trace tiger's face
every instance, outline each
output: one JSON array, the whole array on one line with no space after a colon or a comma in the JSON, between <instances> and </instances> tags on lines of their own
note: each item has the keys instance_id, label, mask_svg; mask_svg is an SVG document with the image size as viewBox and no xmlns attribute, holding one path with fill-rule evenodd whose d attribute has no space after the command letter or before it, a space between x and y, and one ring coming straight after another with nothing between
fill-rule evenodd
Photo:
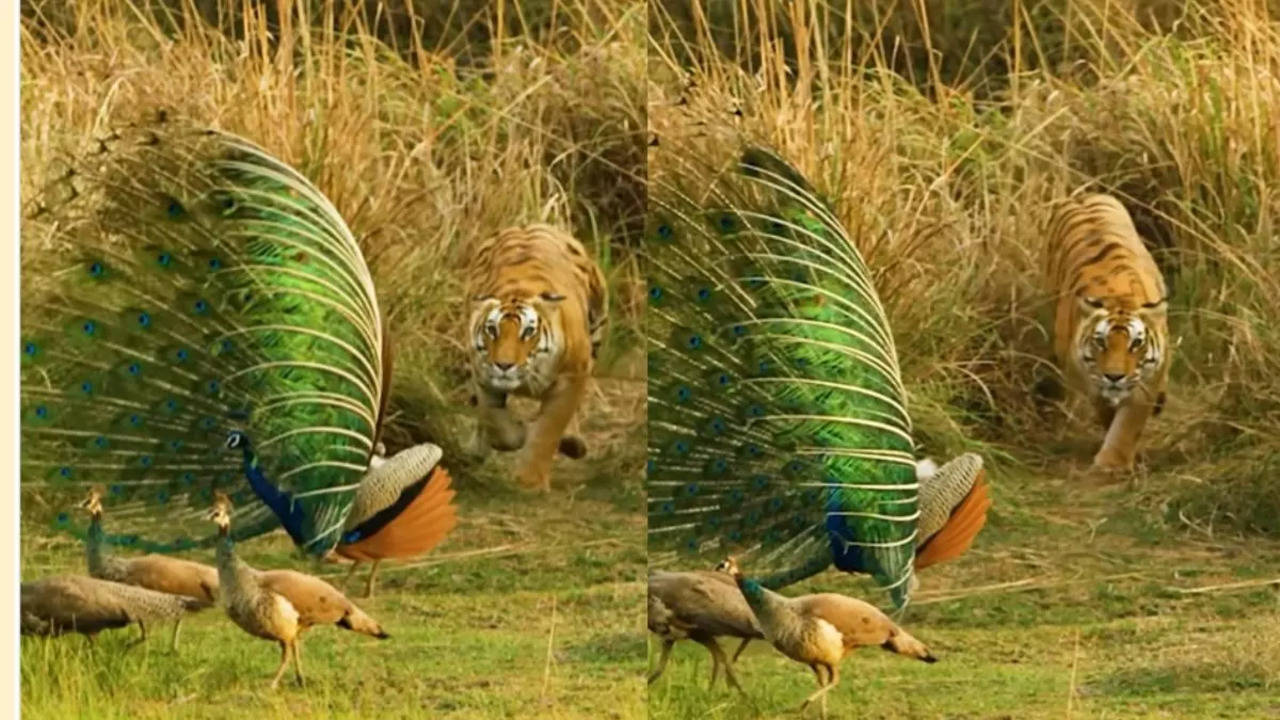
<instances>
[{"instance_id":1,"label":"tiger's face","mask_svg":"<svg viewBox=\"0 0 1280 720\"><path fill-rule=\"evenodd\" d=\"M1081 304L1088 310L1079 326L1077 350L1079 360L1100 396L1112 406L1116 406L1130 396L1135 389L1152 379L1160 365L1163 346L1154 315L1140 311L1133 312L1118 308L1108 308L1103 301L1084 299Z\"/></svg>"},{"instance_id":2,"label":"tiger's face","mask_svg":"<svg viewBox=\"0 0 1280 720\"><path fill-rule=\"evenodd\" d=\"M500 392L511 392L523 386L529 386L535 371L531 371L531 363L554 353L555 339L552 325L549 321L557 306L564 296L550 293L544 293L531 299L513 298L502 300L491 297L478 298L474 309L472 326L476 368L481 382L486 386Z\"/></svg>"}]
</instances>

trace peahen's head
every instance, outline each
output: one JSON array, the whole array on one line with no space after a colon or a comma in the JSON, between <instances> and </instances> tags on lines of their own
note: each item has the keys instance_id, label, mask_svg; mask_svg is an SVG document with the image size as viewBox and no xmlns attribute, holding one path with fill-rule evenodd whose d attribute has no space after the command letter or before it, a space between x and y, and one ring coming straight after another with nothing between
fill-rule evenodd
<instances>
[{"instance_id":1,"label":"peahen's head","mask_svg":"<svg viewBox=\"0 0 1280 720\"><path fill-rule=\"evenodd\" d=\"M734 556L729 556L718 564L715 569L717 571L727 573L736 580L740 580L743 576L740 568Z\"/></svg>"},{"instance_id":2,"label":"peahen's head","mask_svg":"<svg viewBox=\"0 0 1280 720\"><path fill-rule=\"evenodd\" d=\"M103 511L102 498L105 493L105 489L100 485L94 485L89 490L85 499L78 505L82 508L86 510L91 517L100 517Z\"/></svg>"},{"instance_id":3,"label":"peahen's head","mask_svg":"<svg viewBox=\"0 0 1280 720\"><path fill-rule=\"evenodd\" d=\"M224 534L229 528L232 503L226 492L216 491L210 513L209 518Z\"/></svg>"}]
</instances>

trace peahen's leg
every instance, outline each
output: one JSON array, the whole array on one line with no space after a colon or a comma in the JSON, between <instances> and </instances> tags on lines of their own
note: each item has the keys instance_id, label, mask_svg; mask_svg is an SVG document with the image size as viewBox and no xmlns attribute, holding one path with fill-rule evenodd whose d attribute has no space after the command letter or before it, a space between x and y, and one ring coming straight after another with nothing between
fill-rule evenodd
<instances>
[{"instance_id":1,"label":"peahen's leg","mask_svg":"<svg viewBox=\"0 0 1280 720\"><path fill-rule=\"evenodd\" d=\"M180 617L175 623L171 643L171 650L176 653L178 650L180 629L182 621Z\"/></svg>"},{"instance_id":2,"label":"peahen's leg","mask_svg":"<svg viewBox=\"0 0 1280 720\"><path fill-rule=\"evenodd\" d=\"M716 650L720 657L720 661L724 669L727 683L745 695L745 691L740 684L732 667L733 663L724 654L717 644Z\"/></svg>"},{"instance_id":3,"label":"peahen's leg","mask_svg":"<svg viewBox=\"0 0 1280 720\"><path fill-rule=\"evenodd\" d=\"M824 698L826 693L830 691L838 680L835 667L823 664L816 663L810 666L817 677L820 686L818 690L805 699L800 708L802 712L814 699ZM824 666L828 672L830 679L828 682L824 682L822 673L819 670Z\"/></svg>"},{"instance_id":4,"label":"peahen's leg","mask_svg":"<svg viewBox=\"0 0 1280 720\"><path fill-rule=\"evenodd\" d=\"M656 668L650 675L647 682L651 684L659 678L663 673L669 659L670 653L675 643L675 640L664 639L660 652L659 660Z\"/></svg>"},{"instance_id":5,"label":"peahen's leg","mask_svg":"<svg viewBox=\"0 0 1280 720\"><path fill-rule=\"evenodd\" d=\"M345 589L350 582L351 579L355 573L357 568L361 563L358 559L352 562L352 565L344 579L342 584Z\"/></svg>"},{"instance_id":6,"label":"peahen's leg","mask_svg":"<svg viewBox=\"0 0 1280 720\"><path fill-rule=\"evenodd\" d=\"M134 642L129 645L130 648L145 643L147 636L147 630L145 622L138 619L137 623L140 631L140 635Z\"/></svg>"},{"instance_id":7,"label":"peahen's leg","mask_svg":"<svg viewBox=\"0 0 1280 720\"><path fill-rule=\"evenodd\" d=\"M826 688L828 691L835 688L839 681L839 665L828 666L830 680ZM822 716L825 720L827 716L827 701L830 693L825 693L822 697Z\"/></svg>"},{"instance_id":8,"label":"peahen's leg","mask_svg":"<svg viewBox=\"0 0 1280 720\"><path fill-rule=\"evenodd\" d=\"M821 688L825 685L825 678L820 665L816 663L809 664L816 677L818 687Z\"/></svg>"},{"instance_id":9,"label":"peahen's leg","mask_svg":"<svg viewBox=\"0 0 1280 720\"><path fill-rule=\"evenodd\" d=\"M722 650L714 638L710 637L703 638L697 637L693 637L692 639L705 647L711 655L712 661L712 665L710 682L708 688L713 689L719 670L723 666L727 669L727 663Z\"/></svg>"},{"instance_id":10,"label":"peahen's leg","mask_svg":"<svg viewBox=\"0 0 1280 720\"><path fill-rule=\"evenodd\" d=\"M279 681L283 674L287 666L290 655L290 644L280 640L280 645L282 652L281 661L277 671L270 685L272 689L277 688Z\"/></svg>"},{"instance_id":11,"label":"peahen's leg","mask_svg":"<svg viewBox=\"0 0 1280 720\"><path fill-rule=\"evenodd\" d=\"M376 576L381 560L379 559L373 561L372 568L367 581L364 596L366 598L372 598L376 580Z\"/></svg>"},{"instance_id":12,"label":"peahen's leg","mask_svg":"<svg viewBox=\"0 0 1280 720\"><path fill-rule=\"evenodd\" d=\"M541 407L530 431L525 448L526 453L522 467L518 474L521 484L527 487L549 491L551 466L565 428L581 403L585 392L587 379L585 375L563 375L557 379L543 396Z\"/></svg>"},{"instance_id":13,"label":"peahen's leg","mask_svg":"<svg viewBox=\"0 0 1280 720\"><path fill-rule=\"evenodd\" d=\"M292 644L292 649L295 665L296 675L296 679L299 686L305 685L301 662L301 651L300 653L301 637L296 637Z\"/></svg>"},{"instance_id":14,"label":"peahen's leg","mask_svg":"<svg viewBox=\"0 0 1280 720\"><path fill-rule=\"evenodd\" d=\"M733 656L731 662L735 664L742 653L751 641L753 639L748 637L749 638L744 638L736 651Z\"/></svg>"}]
</instances>

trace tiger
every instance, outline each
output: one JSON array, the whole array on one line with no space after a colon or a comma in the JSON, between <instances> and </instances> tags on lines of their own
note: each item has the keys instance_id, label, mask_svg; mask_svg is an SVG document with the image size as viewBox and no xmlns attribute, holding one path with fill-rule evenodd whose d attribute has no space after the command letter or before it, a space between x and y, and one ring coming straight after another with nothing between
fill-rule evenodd
<instances>
[{"instance_id":1,"label":"tiger","mask_svg":"<svg viewBox=\"0 0 1280 720\"><path fill-rule=\"evenodd\" d=\"M1140 435L1149 418L1160 413L1165 401L1172 357L1167 320L1168 292L1161 272L1140 237L1128 212L1113 196L1094 194L1063 202L1054 212L1048 230L1047 282L1057 298L1054 327L1055 357L1069 385L1090 399L1106 435L1093 460L1093 468L1107 472L1132 471Z\"/></svg>"},{"instance_id":2,"label":"tiger","mask_svg":"<svg viewBox=\"0 0 1280 720\"><path fill-rule=\"evenodd\" d=\"M587 455L587 445L578 432L577 412L584 399L606 325L608 298L604 275L580 242L564 231L543 223L505 228L476 247L469 270L472 303L468 343L472 352L473 402L479 407L480 423L476 439L477 449L525 450L516 475L523 487L550 490L550 470L556 451L576 460ZM507 406L508 394L540 399L540 408L530 427L513 416Z\"/></svg>"}]
</instances>

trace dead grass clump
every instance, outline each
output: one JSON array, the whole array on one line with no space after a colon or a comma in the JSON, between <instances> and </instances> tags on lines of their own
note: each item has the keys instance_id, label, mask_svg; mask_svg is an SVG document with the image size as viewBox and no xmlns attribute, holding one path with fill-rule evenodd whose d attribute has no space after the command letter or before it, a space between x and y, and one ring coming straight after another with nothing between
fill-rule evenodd
<instances>
[{"instance_id":1,"label":"dead grass clump","mask_svg":"<svg viewBox=\"0 0 1280 720\"><path fill-rule=\"evenodd\" d=\"M946 455L973 444L1029 462L1087 462L1092 453L1070 439L1101 440L1095 427L1076 419L1075 407L1038 393L1058 377L1050 358L1050 296L1042 281L1043 230L1050 201L1085 188L1114 193L1131 209L1169 279L1175 352L1170 407L1145 433L1149 469L1158 476L1161 499L1193 514L1207 510L1175 475L1198 476L1216 497L1216 518L1246 518L1262 497L1274 504L1280 492L1259 463L1280 429L1280 335L1268 320L1280 305L1280 248L1274 241L1280 202L1280 40L1276 18L1255 2L1198 3L1178 13L1175 34L1149 4L1092 2L1014 3L1026 16L1006 26L982 74L946 73L940 60L926 61L922 72L906 72L884 48L890 31L843 12L849 4L811 1L766 10L761 3L741 2L655 14L657 61L651 65L651 113L667 126L684 122L725 126L777 146L827 193L873 271L890 317L919 438L929 454ZM930 3L898 3L933 39L954 27L927 13ZM1041 22L1033 14L1051 6L1055 17ZM1246 519L1240 527L1276 532Z\"/></svg>"}]
</instances>

